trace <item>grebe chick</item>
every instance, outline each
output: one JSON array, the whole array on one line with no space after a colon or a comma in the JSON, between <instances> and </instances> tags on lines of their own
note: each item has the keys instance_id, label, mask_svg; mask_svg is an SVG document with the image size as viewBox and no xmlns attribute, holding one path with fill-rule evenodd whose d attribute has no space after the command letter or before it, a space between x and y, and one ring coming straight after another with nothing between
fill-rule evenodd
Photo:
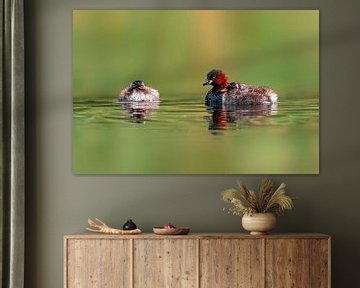
<instances>
[{"instance_id":1,"label":"grebe chick","mask_svg":"<svg viewBox=\"0 0 360 288\"><path fill-rule=\"evenodd\" d=\"M159 92L155 89L152 88L145 85L143 81L139 80L135 80L137 81L134 81L127 87L121 91L118 97L119 102L158 102L159 100Z\"/></svg>"},{"instance_id":2,"label":"grebe chick","mask_svg":"<svg viewBox=\"0 0 360 288\"><path fill-rule=\"evenodd\" d=\"M228 86L226 94L224 96L224 102L229 104L242 105L272 104L277 103L277 93L272 89L268 87L248 85L235 82L231 82Z\"/></svg>"},{"instance_id":3,"label":"grebe chick","mask_svg":"<svg viewBox=\"0 0 360 288\"><path fill-rule=\"evenodd\" d=\"M275 91L268 87L245 85L247 84L241 84L237 82L233 82L229 83L227 75L223 71L219 69L212 69L207 75L207 79L203 85L213 85L212 89L208 92L205 98L205 101L207 104L212 103L218 103L238 105L249 105L268 104L277 103L277 95Z\"/></svg>"}]
</instances>

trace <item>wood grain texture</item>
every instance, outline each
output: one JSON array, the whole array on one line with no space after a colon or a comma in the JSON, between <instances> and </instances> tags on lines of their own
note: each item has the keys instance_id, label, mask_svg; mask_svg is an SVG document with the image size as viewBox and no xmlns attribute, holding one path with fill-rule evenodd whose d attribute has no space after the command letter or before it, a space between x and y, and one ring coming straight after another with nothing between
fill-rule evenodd
<instances>
[{"instance_id":1,"label":"wood grain texture","mask_svg":"<svg viewBox=\"0 0 360 288\"><path fill-rule=\"evenodd\" d=\"M277 234L255 235L251 235L248 233L191 233L187 235L171 235L173 236L163 235L157 235L153 233L144 233L137 235L112 235L106 234L85 232L85 233L74 234L66 235L64 239L169 239L170 236L173 239L208 239L212 238L217 239L316 239L328 239L331 237L325 234L313 233L301 233Z\"/></svg>"},{"instance_id":2,"label":"wood grain texture","mask_svg":"<svg viewBox=\"0 0 360 288\"><path fill-rule=\"evenodd\" d=\"M329 244L327 240L321 239L314 239L310 241L310 287L315 288L325 288L329 287L328 285L330 269L330 257Z\"/></svg>"},{"instance_id":3,"label":"wood grain texture","mask_svg":"<svg viewBox=\"0 0 360 288\"><path fill-rule=\"evenodd\" d=\"M200 287L225 288L234 288L238 287L255 288L260 288L264 286L263 271L264 266L263 257L263 247L261 239L203 239L200 245Z\"/></svg>"},{"instance_id":4,"label":"wood grain texture","mask_svg":"<svg viewBox=\"0 0 360 288\"><path fill-rule=\"evenodd\" d=\"M115 288L170 288L174 287L189 288L239 288L288 288L331 288L331 256L330 237L322 234L298 234L250 236L246 234L203 234L177 236L147 234L128 236L87 234L67 235L64 240L64 288L93 288L98 287Z\"/></svg>"},{"instance_id":5,"label":"wood grain texture","mask_svg":"<svg viewBox=\"0 0 360 288\"><path fill-rule=\"evenodd\" d=\"M284 287L300 288L309 287L310 279L309 273L310 267L310 254L309 247L310 241L305 239L290 239L286 240L282 239L277 240L271 239L266 239L266 261L265 265L266 269L266 287L280 288Z\"/></svg>"},{"instance_id":6,"label":"wood grain texture","mask_svg":"<svg viewBox=\"0 0 360 288\"><path fill-rule=\"evenodd\" d=\"M71 240L67 239L67 270L65 282L65 288L71 288L130 288L131 286L131 257L130 240Z\"/></svg>"},{"instance_id":7,"label":"wood grain texture","mask_svg":"<svg viewBox=\"0 0 360 288\"><path fill-rule=\"evenodd\" d=\"M134 240L134 271L136 271L134 275L134 288L152 288L159 287L174 288L176 287L197 288L197 241L192 239L171 239Z\"/></svg>"}]
</instances>

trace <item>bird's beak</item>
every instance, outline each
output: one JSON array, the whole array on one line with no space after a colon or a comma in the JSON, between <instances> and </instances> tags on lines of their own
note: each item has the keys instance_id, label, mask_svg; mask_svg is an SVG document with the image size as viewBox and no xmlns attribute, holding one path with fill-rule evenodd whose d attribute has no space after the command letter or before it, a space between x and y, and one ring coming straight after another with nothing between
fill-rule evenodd
<instances>
[{"instance_id":1,"label":"bird's beak","mask_svg":"<svg viewBox=\"0 0 360 288\"><path fill-rule=\"evenodd\" d=\"M206 80L203 84L203 86L209 85L212 84L213 80Z\"/></svg>"}]
</instances>

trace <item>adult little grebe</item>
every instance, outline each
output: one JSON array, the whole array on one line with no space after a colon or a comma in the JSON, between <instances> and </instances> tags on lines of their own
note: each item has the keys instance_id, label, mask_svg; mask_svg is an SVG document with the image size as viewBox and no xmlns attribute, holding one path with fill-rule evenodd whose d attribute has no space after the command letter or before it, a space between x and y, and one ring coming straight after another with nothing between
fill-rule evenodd
<instances>
[{"instance_id":1,"label":"adult little grebe","mask_svg":"<svg viewBox=\"0 0 360 288\"><path fill-rule=\"evenodd\" d=\"M277 103L277 93L273 90L271 88L258 86L254 86L233 82L229 83L227 75L223 71L219 69L213 69L207 74L207 78L203 85L213 85L212 89L206 94L205 100L207 104L212 103L219 103L239 105L247 105L268 104Z\"/></svg>"},{"instance_id":2,"label":"adult little grebe","mask_svg":"<svg viewBox=\"0 0 360 288\"><path fill-rule=\"evenodd\" d=\"M139 80L135 80L137 81L134 81L127 87L121 91L117 99L121 102L158 102L159 100L159 92L155 89L152 88L145 85L143 81Z\"/></svg>"}]
</instances>

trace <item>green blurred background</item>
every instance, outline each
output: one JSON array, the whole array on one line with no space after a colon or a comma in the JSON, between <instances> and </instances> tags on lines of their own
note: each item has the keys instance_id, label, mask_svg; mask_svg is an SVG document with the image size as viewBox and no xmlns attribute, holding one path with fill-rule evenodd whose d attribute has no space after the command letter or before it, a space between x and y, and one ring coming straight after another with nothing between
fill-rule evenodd
<instances>
[{"instance_id":1,"label":"green blurred background","mask_svg":"<svg viewBox=\"0 0 360 288\"><path fill-rule=\"evenodd\" d=\"M150 86L155 87L168 98L173 94L204 94L204 89L201 85L208 71L213 68L221 68L228 73L230 79L245 83L272 86L285 97L300 95L292 91L302 91L301 96L318 94L319 70L319 12L315 10L230 10L226 11L216 10L180 10L176 11L162 10L73 10L73 94L74 100L84 97L116 97L119 91L133 80L140 79Z\"/></svg>"}]
</instances>

